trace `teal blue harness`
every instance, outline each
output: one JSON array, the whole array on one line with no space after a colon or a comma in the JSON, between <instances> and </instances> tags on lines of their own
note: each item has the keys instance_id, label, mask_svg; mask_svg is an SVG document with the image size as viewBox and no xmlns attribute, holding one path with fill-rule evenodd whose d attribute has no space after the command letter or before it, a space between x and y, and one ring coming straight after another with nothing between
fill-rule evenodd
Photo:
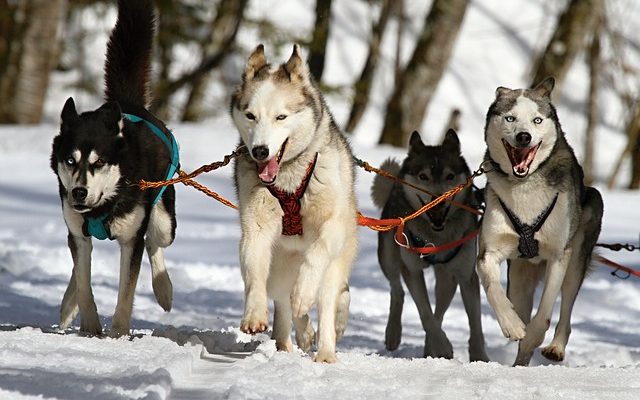
<instances>
[{"instance_id":1,"label":"teal blue harness","mask_svg":"<svg viewBox=\"0 0 640 400\"><path fill-rule=\"evenodd\" d=\"M122 113L123 117L134 123L142 122L166 145L169 150L171 157L170 163L167 171L166 178L168 180L172 178L179 168L179 147L177 142L171 131L167 129L168 135L164 132L156 125L138 116L132 114ZM85 218L84 232L86 236L91 236L100 240L108 239L112 240L108 226L106 221L110 215L107 213L97 217L89 217ZM159 201L167 186L162 186L151 204L152 207Z\"/></svg>"}]
</instances>

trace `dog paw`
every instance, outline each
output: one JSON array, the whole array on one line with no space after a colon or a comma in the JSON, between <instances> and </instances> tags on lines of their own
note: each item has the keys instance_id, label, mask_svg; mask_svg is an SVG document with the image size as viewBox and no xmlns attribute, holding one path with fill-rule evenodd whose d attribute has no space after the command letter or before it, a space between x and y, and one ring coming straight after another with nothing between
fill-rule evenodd
<instances>
[{"instance_id":1,"label":"dog paw","mask_svg":"<svg viewBox=\"0 0 640 400\"><path fill-rule=\"evenodd\" d=\"M248 334L254 334L263 332L267 330L268 326L268 316L266 311L262 312L253 312L247 313L241 322L240 327L241 331Z\"/></svg>"},{"instance_id":2,"label":"dog paw","mask_svg":"<svg viewBox=\"0 0 640 400\"><path fill-rule=\"evenodd\" d=\"M469 361L472 362L480 361L481 362L489 362L490 360L487 354L485 349L484 344L480 346L471 346L470 344L469 351Z\"/></svg>"},{"instance_id":3,"label":"dog paw","mask_svg":"<svg viewBox=\"0 0 640 400\"><path fill-rule=\"evenodd\" d=\"M385 347L388 351L392 351L396 350L399 346L401 342L401 338L402 330L401 324L388 324L385 331Z\"/></svg>"},{"instance_id":4,"label":"dog paw","mask_svg":"<svg viewBox=\"0 0 640 400\"><path fill-rule=\"evenodd\" d=\"M544 347L541 352L544 357L552 361L559 362L563 361L564 359L565 354L564 350L559 347L560 346L554 345L552 345L554 344Z\"/></svg>"},{"instance_id":5,"label":"dog paw","mask_svg":"<svg viewBox=\"0 0 640 400\"><path fill-rule=\"evenodd\" d=\"M171 280L166 272L154 278L152 282L153 291L156 299L159 305L167 312L171 311L172 305L172 293L173 293Z\"/></svg>"},{"instance_id":6,"label":"dog paw","mask_svg":"<svg viewBox=\"0 0 640 400\"><path fill-rule=\"evenodd\" d=\"M293 345L290 339L283 341L282 342L277 340L276 341L276 347L277 351L281 351L291 353L293 350Z\"/></svg>"},{"instance_id":7,"label":"dog paw","mask_svg":"<svg viewBox=\"0 0 640 400\"><path fill-rule=\"evenodd\" d=\"M309 296L309 292L303 289L301 290L297 284L292 293L291 298L292 313L293 317L300 318L304 317L309 311L314 304L315 300L314 296L310 295Z\"/></svg>"},{"instance_id":8,"label":"dog paw","mask_svg":"<svg viewBox=\"0 0 640 400\"><path fill-rule=\"evenodd\" d=\"M453 358L453 348L445 333L440 329L433 329L426 333L427 335L425 343L424 356L427 357L451 359Z\"/></svg>"},{"instance_id":9,"label":"dog paw","mask_svg":"<svg viewBox=\"0 0 640 400\"><path fill-rule=\"evenodd\" d=\"M310 351L311 347L315 341L315 333L313 329L309 325L309 329L305 330L304 332L300 333L296 331L296 341L297 345L304 353L308 353Z\"/></svg>"},{"instance_id":10,"label":"dog paw","mask_svg":"<svg viewBox=\"0 0 640 400\"><path fill-rule=\"evenodd\" d=\"M326 351L325 351L319 350L314 359L315 362L332 364L337 362L337 357L335 353L336 352Z\"/></svg>"},{"instance_id":11,"label":"dog paw","mask_svg":"<svg viewBox=\"0 0 640 400\"><path fill-rule=\"evenodd\" d=\"M109 331L108 335L112 338L118 338L129 335L129 331L128 327L120 327L112 326L112 327Z\"/></svg>"},{"instance_id":12,"label":"dog paw","mask_svg":"<svg viewBox=\"0 0 640 400\"><path fill-rule=\"evenodd\" d=\"M502 316L498 314L498 321L504 336L508 339L514 341L522 340L526 334L526 325L522 321L517 314L513 309L509 309Z\"/></svg>"},{"instance_id":13,"label":"dog paw","mask_svg":"<svg viewBox=\"0 0 640 400\"><path fill-rule=\"evenodd\" d=\"M87 334L91 336L97 336L102 334L102 327L99 321L97 314L92 316L81 317L80 332Z\"/></svg>"}]
</instances>

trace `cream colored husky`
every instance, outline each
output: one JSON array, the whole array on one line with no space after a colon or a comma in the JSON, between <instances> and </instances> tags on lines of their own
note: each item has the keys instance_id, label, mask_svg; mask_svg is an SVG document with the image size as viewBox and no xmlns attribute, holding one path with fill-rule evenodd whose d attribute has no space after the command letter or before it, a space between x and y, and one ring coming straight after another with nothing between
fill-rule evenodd
<instances>
[{"instance_id":1,"label":"cream colored husky","mask_svg":"<svg viewBox=\"0 0 640 400\"><path fill-rule=\"evenodd\" d=\"M240 330L249 333L264 332L268 326L268 296L274 300L273 337L279 350L292 351L291 324L295 325L297 345L307 353L316 338L308 313L314 305L318 308L317 362L336 362L335 346L346 328L350 298L348 280L357 245L357 219L352 155L348 144L338 129L296 45L289 60L280 66L272 67L265 58L264 49L261 44L251 54L246 65L242 83L232 97L230 113L248 152L235 163L235 179L238 196L242 233L240 244L240 264L245 287L245 307Z\"/></svg>"}]
</instances>

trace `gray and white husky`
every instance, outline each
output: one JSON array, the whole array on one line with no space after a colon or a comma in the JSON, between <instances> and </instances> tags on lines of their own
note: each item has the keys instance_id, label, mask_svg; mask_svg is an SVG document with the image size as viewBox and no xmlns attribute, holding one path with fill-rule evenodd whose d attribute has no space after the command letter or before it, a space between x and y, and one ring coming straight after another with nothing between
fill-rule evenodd
<instances>
[{"instance_id":1,"label":"gray and white husky","mask_svg":"<svg viewBox=\"0 0 640 400\"><path fill-rule=\"evenodd\" d=\"M395 241L393 231L379 233L378 248L379 263L391 286L391 297L390 312L386 329L385 345L388 350L397 350L401 340L401 317L404 299L402 277L417 307L426 336L424 351L424 356L453 358L453 347L441 327L442 320L459 284L470 327L469 355L470 361L488 361L481 322L480 291L475 266L477 240L474 238L450 250L424 256L403 249ZM460 144L456 132L449 129L442 144L437 146L425 146L417 132L412 133L408 154L401 166L393 160L386 161L381 168L413 184L438 195L467 180L470 171L460 151ZM477 216L448 202L439 205L413 220L407 222L404 230L408 244L414 247L439 246L457 241L478 229ZM395 218L408 215L432 200L431 196L400 183L396 183L377 175L372 186L372 197L376 205L382 209L382 218ZM432 309L427 292L423 270L431 265L434 269L436 294L435 315ZM478 201L471 189L467 188L456 196L455 201L474 207Z\"/></svg>"},{"instance_id":2,"label":"gray and white husky","mask_svg":"<svg viewBox=\"0 0 640 400\"><path fill-rule=\"evenodd\" d=\"M567 142L551 99L554 79L549 77L533 89L514 90L498 87L496 97L487 114L485 132L487 147L485 162L493 165L492 171L488 173L485 194L487 207L482 223L477 269L491 306L494 310L503 333L508 339L520 341L518 352L514 365L528 365L534 350L543 342L558 294L562 292L560 316L552 342L541 351L544 356L555 361L563 361L570 332L570 319L573 305L589 265L592 252L600 231L603 208L601 195L596 189L583 185L583 172ZM505 260L509 262L507 294L500 285L500 263ZM531 318L535 288L541 279L544 285L541 298L535 316Z\"/></svg>"},{"instance_id":3,"label":"gray and white husky","mask_svg":"<svg viewBox=\"0 0 640 400\"><path fill-rule=\"evenodd\" d=\"M148 100L147 88L149 81L155 17L152 0L119 0L118 5L118 19L109 41L105 65L106 103L97 109L78 114L73 99L68 99L61 114L60 134L54 138L51 156L51 167L57 176L63 213L68 230L68 243L74 264L72 275L62 301L60 316L60 328L66 328L80 312L80 330L89 334L100 334L102 330L91 288L91 267L92 237L117 240L120 246L120 269L118 298L110 332L112 336L126 335L129 331L135 289L145 247L152 267L153 289L159 304L168 312L172 307L172 285L164 262L163 249L173 242L176 227L175 208L175 191L172 185L162 191L141 191L134 183L142 179L153 181L165 179L172 166L177 166L177 145L167 127L144 108Z\"/></svg>"},{"instance_id":4,"label":"gray and white husky","mask_svg":"<svg viewBox=\"0 0 640 400\"><path fill-rule=\"evenodd\" d=\"M357 216L354 189L354 164L349 146L337 127L296 45L289 60L284 64L274 67L267 63L263 48L260 44L248 58L240 87L232 96L231 105L232 118L248 151L235 162L235 174L242 234L240 244L240 264L245 287L245 306L241 326L242 332L253 333L265 331L268 325L268 296L274 300L273 337L279 350L292 351L291 324L295 325L297 345L305 352L309 351L315 336L308 314L313 305L318 309L317 362L336 362L335 347L347 324L350 297L348 282L357 244Z\"/></svg>"}]
</instances>

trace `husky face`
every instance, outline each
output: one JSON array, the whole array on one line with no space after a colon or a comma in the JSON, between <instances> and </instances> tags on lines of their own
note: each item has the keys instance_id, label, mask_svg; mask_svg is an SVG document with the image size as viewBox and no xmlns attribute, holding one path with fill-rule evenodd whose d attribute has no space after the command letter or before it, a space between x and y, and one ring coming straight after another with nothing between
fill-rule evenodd
<instances>
[{"instance_id":1,"label":"husky face","mask_svg":"<svg viewBox=\"0 0 640 400\"><path fill-rule=\"evenodd\" d=\"M87 112L78 115L72 98L68 98L61 115L61 123L60 134L54 139L51 160L51 166L58 177L61 185L61 193L76 212L84 213L102 205L117 195L122 176L118 163L120 156L125 149L125 143L122 133L123 124L120 109L117 103L107 103L95 111Z\"/></svg>"},{"instance_id":2,"label":"husky face","mask_svg":"<svg viewBox=\"0 0 640 400\"><path fill-rule=\"evenodd\" d=\"M417 210L443 193L457 185L465 182L470 173L469 169L460 152L460 142L455 131L451 129L446 133L443 143L437 146L428 146L424 145L418 132L414 131L410 140L408 157L404 160L402 168L404 173L402 178L414 185L424 188L436 196L431 196L423 192L414 189L406 185L402 185L405 195L412 208ZM444 230L451 205L450 202L443 202L430 210L426 214L433 230L438 232Z\"/></svg>"},{"instance_id":3,"label":"husky face","mask_svg":"<svg viewBox=\"0 0 640 400\"><path fill-rule=\"evenodd\" d=\"M250 155L256 163L260 180L267 185L274 184L282 163L292 160L308 147L312 140L320 114L320 101L312 95L314 89L307 66L300 54L299 46L295 45L290 60L273 70L267 62L264 53L264 47L260 44L250 56L246 65L242 85L232 96L231 109L232 118Z\"/></svg>"},{"instance_id":4,"label":"husky face","mask_svg":"<svg viewBox=\"0 0 640 400\"><path fill-rule=\"evenodd\" d=\"M485 138L491 158L500 165L501 169L517 178L524 178L537 169L541 163L546 160L554 146L559 132L557 118L555 109L551 103L550 95L554 85L554 78L548 78L533 89L513 90L502 87L496 89L496 98L489 110L485 130Z\"/></svg>"}]
</instances>

